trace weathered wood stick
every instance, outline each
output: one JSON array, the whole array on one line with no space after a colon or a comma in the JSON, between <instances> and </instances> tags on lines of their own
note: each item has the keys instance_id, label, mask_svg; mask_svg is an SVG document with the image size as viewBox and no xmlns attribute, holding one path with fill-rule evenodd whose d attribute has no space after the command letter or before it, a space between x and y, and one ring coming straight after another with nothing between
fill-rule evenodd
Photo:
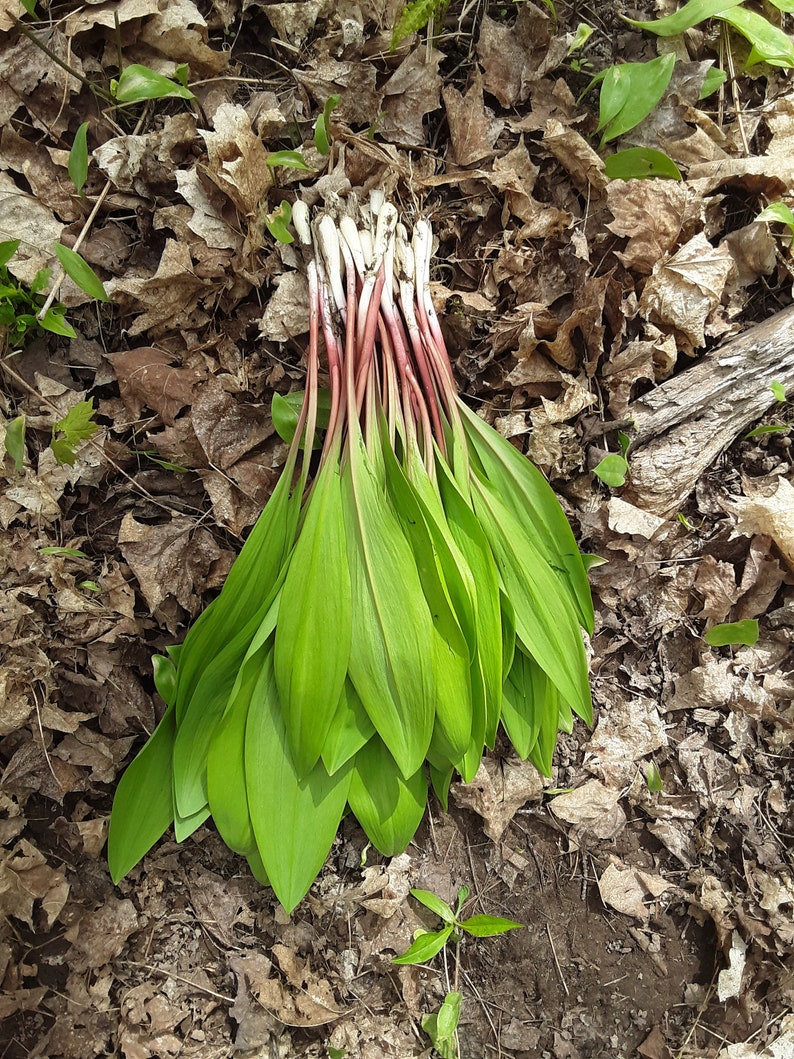
<instances>
[{"instance_id":1,"label":"weathered wood stick","mask_svg":"<svg viewBox=\"0 0 794 1059\"><path fill-rule=\"evenodd\" d=\"M790 306L707 354L693 366L644 395L630 406L627 417L636 423L636 433L629 457L631 476L625 498L637 506L665 517L676 513L694 488L697 480L721 453L768 410L775 400L768 386L777 379L789 392L794 385L794 306Z\"/></svg>"}]
</instances>

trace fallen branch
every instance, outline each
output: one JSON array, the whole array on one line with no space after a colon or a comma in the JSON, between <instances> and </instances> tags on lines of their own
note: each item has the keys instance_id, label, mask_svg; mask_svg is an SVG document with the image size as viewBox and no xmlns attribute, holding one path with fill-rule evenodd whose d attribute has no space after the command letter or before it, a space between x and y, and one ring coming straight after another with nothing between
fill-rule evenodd
<instances>
[{"instance_id":1,"label":"fallen branch","mask_svg":"<svg viewBox=\"0 0 794 1059\"><path fill-rule=\"evenodd\" d=\"M708 354L690 368L646 394L629 408L628 417L635 422L637 432L630 456L631 480L625 498L638 506L662 516L675 515L694 488L699 477L736 438L751 427L775 402L769 385L777 380L788 390L794 386L794 306L790 306Z\"/></svg>"}]
</instances>

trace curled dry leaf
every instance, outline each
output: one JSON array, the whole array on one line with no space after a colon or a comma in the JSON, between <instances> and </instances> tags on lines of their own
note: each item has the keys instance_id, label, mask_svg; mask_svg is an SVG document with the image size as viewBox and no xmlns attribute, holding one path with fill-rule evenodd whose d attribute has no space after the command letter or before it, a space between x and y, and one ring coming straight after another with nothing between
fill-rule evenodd
<instances>
[{"instance_id":1,"label":"curled dry leaf","mask_svg":"<svg viewBox=\"0 0 794 1059\"><path fill-rule=\"evenodd\" d=\"M158 413L166 425L172 425L179 411L191 403L195 387L203 373L195 369L182 369L172 364L173 358L153 347L143 347L106 355L112 365L119 383L120 393L125 406L134 418L139 419L144 408L149 408Z\"/></svg>"},{"instance_id":2,"label":"curled dry leaf","mask_svg":"<svg viewBox=\"0 0 794 1059\"><path fill-rule=\"evenodd\" d=\"M477 55L483 70L484 89L495 96L503 107L510 108L527 100L532 85L557 66L564 59L567 47L564 36L552 37L552 18L535 4L522 4L514 25L500 24L486 15L482 20L477 46Z\"/></svg>"},{"instance_id":3,"label":"curled dry leaf","mask_svg":"<svg viewBox=\"0 0 794 1059\"><path fill-rule=\"evenodd\" d=\"M614 219L606 225L614 234L629 238L625 250L615 253L625 267L645 275L650 275L659 261L695 232L702 208L702 199L686 183L668 180L640 180L630 181L612 180L606 190L608 205Z\"/></svg>"},{"instance_id":4,"label":"curled dry leaf","mask_svg":"<svg viewBox=\"0 0 794 1059\"><path fill-rule=\"evenodd\" d=\"M493 147L503 128L503 122L495 117L492 111L484 106L482 77L476 67L473 83L464 96L452 86L445 87L442 92L449 125L452 159L457 165L468 166L487 158L493 153Z\"/></svg>"},{"instance_id":5,"label":"curled dry leaf","mask_svg":"<svg viewBox=\"0 0 794 1059\"><path fill-rule=\"evenodd\" d=\"M208 172L211 179L231 200L243 216L255 216L273 182L272 170L267 164L267 153L261 141L251 127L250 118L242 106L230 103L223 103L217 109L213 117L213 130L199 130L205 141L208 155Z\"/></svg>"},{"instance_id":6,"label":"curled dry leaf","mask_svg":"<svg viewBox=\"0 0 794 1059\"><path fill-rule=\"evenodd\" d=\"M518 810L529 801L539 801L543 791L543 779L530 762L498 760L487 756L482 762L476 775L470 784L452 783L451 795L456 805L473 810L484 819L484 832L496 842L500 839Z\"/></svg>"},{"instance_id":7,"label":"curled dry leaf","mask_svg":"<svg viewBox=\"0 0 794 1059\"><path fill-rule=\"evenodd\" d=\"M548 804L553 815L574 827L569 837L573 845L578 844L578 838L588 833L593 837L603 840L614 838L625 826L627 817L618 803L620 792L609 789L594 778L572 791L557 796Z\"/></svg>"},{"instance_id":8,"label":"curled dry leaf","mask_svg":"<svg viewBox=\"0 0 794 1059\"><path fill-rule=\"evenodd\" d=\"M766 491L745 482L745 491L748 497L737 500L731 507L739 516L738 530L747 536L761 534L770 536L780 550L789 567L794 570L794 487L785 477L779 477L775 492L766 496Z\"/></svg>"},{"instance_id":9,"label":"curled dry leaf","mask_svg":"<svg viewBox=\"0 0 794 1059\"><path fill-rule=\"evenodd\" d=\"M437 110L441 104L440 96L442 80L439 74L439 65L444 55L439 51L433 48L428 59L427 49L423 43L410 52L384 86L383 114L378 125L378 132L388 140L409 145L424 145L426 139L423 121L424 116Z\"/></svg>"},{"instance_id":10,"label":"curled dry leaf","mask_svg":"<svg viewBox=\"0 0 794 1059\"><path fill-rule=\"evenodd\" d=\"M62 873L48 865L44 856L29 842L22 838L12 850L5 850L0 857L0 900L5 914L19 918L33 928L34 905L39 901L46 918L47 927L51 927L64 906L69 893L69 885Z\"/></svg>"},{"instance_id":11,"label":"curled dry leaf","mask_svg":"<svg viewBox=\"0 0 794 1059\"><path fill-rule=\"evenodd\" d=\"M657 898L673 885L660 876L651 874L640 869L620 862L609 863L598 881L599 892L604 903L622 913L647 922L652 910L652 903L648 903L648 898Z\"/></svg>"}]
</instances>

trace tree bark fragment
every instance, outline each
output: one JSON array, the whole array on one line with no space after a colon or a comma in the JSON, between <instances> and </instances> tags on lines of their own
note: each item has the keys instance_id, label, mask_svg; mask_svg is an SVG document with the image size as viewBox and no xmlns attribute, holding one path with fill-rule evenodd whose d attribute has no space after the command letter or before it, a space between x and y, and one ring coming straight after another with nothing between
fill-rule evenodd
<instances>
[{"instance_id":1,"label":"tree bark fragment","mask_svg":"<svg viewBox=\"0 0 794 1059\"><path fill-rule=\"evenodd\" d=\"M637 506L664 517L674 516L692 491L700 475L744 432L775 403L769 384L778 380L789 392L794 386L794 306L790 306L703 356L696 364L644 395L629 408L628 417L635 422L636 432L629 457L631 479L624 497Z\"/></svg>"}]
</instances>

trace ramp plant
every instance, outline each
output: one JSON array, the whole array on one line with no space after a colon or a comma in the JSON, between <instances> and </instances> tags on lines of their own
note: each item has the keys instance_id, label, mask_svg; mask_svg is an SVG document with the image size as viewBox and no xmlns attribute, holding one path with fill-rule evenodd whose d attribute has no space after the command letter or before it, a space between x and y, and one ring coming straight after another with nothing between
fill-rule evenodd
<instances>
[{"instance_id":1,"label":"ramp plant","mask_svg":"<svg viewBox=\"0 0 794 1059\"><path fill-rule=\"evenodd\" d=\"M520 755L548 775L558 728L570 729L574 712L589 723L592 714L581 627L592 632L593 611L584 563L564 513L540 471L460 400L430 292L431 227L420 217L410 238L394 207L375 192L368 203L311 216L301 200L293 205L292 220L308 278L310 309L306 386L301 405L282 399L274 404L274 419L288 425L291 444L281 478L218 596L195 622L182 645L155 659L155 679L168 710L118 785L110 824L109 861L114 881L128 873L171 824L181 842L211 815L224 842L247 859L256 877L271 887L289 912L306 893L325 861L344 813L352 811L372 844L387 857L404 850L422 819L430 781L444 806L453 774L471 782L486 747L493 747L500 724Z\"/></svg>"}]
</instances>

